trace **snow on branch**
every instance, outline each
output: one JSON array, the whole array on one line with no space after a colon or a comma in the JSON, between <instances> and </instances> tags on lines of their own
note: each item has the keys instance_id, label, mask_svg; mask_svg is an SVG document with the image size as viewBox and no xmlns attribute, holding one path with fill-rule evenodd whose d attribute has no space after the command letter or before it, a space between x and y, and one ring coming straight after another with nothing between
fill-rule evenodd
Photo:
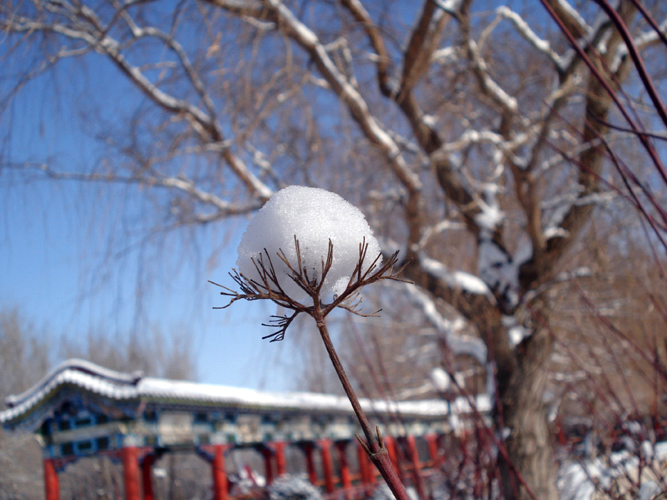
<instances>
[{"instance_id":1,"label":"snow on branch","mask_svg":"<svg viewBox=\"0 0 667 500\"><path fill-rule=\"evenodd\" d=\"M370 142L379 148L385 155L393 172L404 186L412 193L420 192L421 188L421 182L417 174L410 169L402 155L399 147L382 125L371 113L366 102L360 93L337 67L330 57L325 48L315 33L304 24L281 2L271 0L267 3L279 21L279 26L299 45L310 55L317 65L323 77L346 106Z\"/></svg>"},{"instance_id":2,"label":"snow on branch","mask_svg":"<svg viewBox=\"0 0 667 500\"><path fill-rule=\"evenodd\" d=\"M482 92L486 93L497 104L505 111L513 114L517 112L518 108L517 100L511 96L491 78L486 61L481 57L477 43L471 39L468 41L469 57L473 65L473 68L479 82Z\"/></svg>"},{"instance_id":3,"label":"snow on branch","mask_svg":"<svg viewBox=\"0 0 667 500\"><path fill-rule=\"evenodd\" d=\"M655 30L651 30L640 34L634 38L634 43L637 49L641 49L661 41L658 34ZM629 52L627 47L625 44L621 44L618 48L610 67L611 72L616 72L625 58L628 56ZM663 33L667 32L667 19L666 17L659 26L659 30Z\"/></svg>"},{"instance_id":4,"label":"snow on branch","mask_svg":"<svg viewBox=\"0 0 667 500\"><path fill-rule=\"evenodd\" d=\"M439 151L446 153L458 152L473 144L489 143L498 146L500 146L507 141L499 134L489 130L476 130L468 129L455 141L444 144Z\"/></svg>"},{"instance_id":5,"label":"snow on branch","mask_svg":"<svg viewBox=\"0 0 667 500\"><path fill-rule=\"evenodd\" d=\"M69 180L85 182L112 182L120 184L144 184L153 187L160 187L182 191L197 201L214 208L216 212L211 215L194 216L199 222L207 222L225 216L238 215L252 212L260 208L261 204L255 203L245 204L234 204L196 186L193 181L182 176L176 177L144 176L129 176L113 175L106 173L95 173L63 172L55 170L44 164L34 166L34 168L41 171L50 178L60 180ZM33 168L22 165L21 169Z\"/></svg>"},{"instance_id":6,"label":"snow on branch","mask_svg":"<svg viewBox=\"0 0 667 500\"><path fill-rule=\"evenodd\" d=\"M592 32L592 28L588 25L584 19L574 7L566 0L556 0L557 5L561 8L563 12L570 16L572 20L578 24L581 29L588 33Z\"/></svg>"},{"instance_id":7,"label":"snow on branch","mask_svg":"<svg viewBox=\"0 0 667 500\"><path fill-rule=\"evenodd\" d=\"M124 12L124 18L131 30L135 39L150 37L156 38L176 54L189 80L204 104L212 121L215 121L215 107L204 83L199 76L185 50L179 42L172 36L154 27L139 27L134 23L126 12ZM216 123L216 128L220 129L220 125Z\"/></svg>"},{"instance_id":8,"label":"snow on branch","mask_svg":"<svg viewBox=\"0 0 667 500\"><path fill-rule=\"evenodd\" d=\"M212 193L201 189L195 185L195 183L188 179L179 177L165 177L147 181L153 184L168 188L174 188L183 191L196 200L207 205L213 206L217 211L213 216L214 219L223 216L235 215L248 213L260 208L262 204L236 205L220 198Z\"/></svg>"},{"instance_id":9,"label":"snow on branch","mask_svg":"<svg viewBox=\"0 0 667 500\"><path fill-rule=\"evenodd\" d=\"M444 47L446 48L439 49L433 52L431 56L431 62L439 64L449 64L455 62L459 59L458 51L456 47Z\"/></svg>"},{"instance_id":10,"label":"snow on branch","mask_svg":"<svg viewBox=\"0 0 667 500\"><path fill-rule=\"evenodd\" d=\"M165 111L186 119L197 134L204 136L207 142L222 143L226 142L222 130L215 117L215 108L200 78L182 46L170 36L153 27L140 27L130 17L128 11L120 8L119 14L132 34L132 40L120 43L109 35L109 30L91 9L81 5L77 10L64 7L63 4L53 4L51 11L63 18L63 22L43 22L16 15L9 20L0 21L0 25L6 32L21 33L41 32L58 34L70 40L85 42L88 50L97 52L108 57L144 95ZM159 39L165 46L176 54L188 80L198 95L206 110L201 109L196 105L166 92L148 78L139 67L130 63L123 52L134 40L149 36ZM221 155L239 179L255 194L261 198L268 199L273 191L250 171L241 159L234 155L229 148L221 148ZM78 56L84 49L80 48L66 55ZM61 49L59 55L61 59L64 53Z\"/></svg>"},{"instance_id":11,"label":"snow on branch","mask_svg":"<svg viewBox=\"0 0 667 500\"><path fill-rule=\"evenodd\" d=\"M120 51L118 43L106 36L100 43L105 52L116 64L146 95L163 108L174 113L183 113L187 116L193 117L191 123L194 129L199 132L206 131L218 142L223 140L223 133L213 117L207 114L200 109L185 101L174 97L162 91L147 78L143 74L137 67L130 65ZM242 182L261 197L267 200L274 192L250 171L242 160L227 148L222 151L222 155L230 167Z\"/></svg>"},{"instance_id":12,"label":"snow on branch","mask_svg":"<svg viewBox=\"0 0 667 500\"><path fill-rule=\"evenodd\" d=\"M502 308L506 311L513 310L519 303L519 267L522 262L517 261L497 240L495 236L504 223L506 217L500 208L497 198L499 188L497 184L486 184L482 192L483 199L479 200L478 204L481 210L475 217L475 222L479 228L478 237L478 269L481 278L493 293Z\"/></svg>"},{"instance_id":13,"label":"snow on branch","mask_svg":"<svg viewBox=\"0 0 667 500\"><path fill-rule=\"evenodd\" d=\"M449 271L445 265L436 260L423 256L420 260L420 265L423 270L435 277L444 283L449 287L473 295L483 295L491 298L491 292L487 285L478 277L466 272L460 271Z\"/></svg>"},{"instance_id":14,"label":"snow on branch","mask_svg":"<svg viewBox=\"0 0 667 500\"><path fill-rule=\"evenodd\" d=\"M426 227L420 240L417 245L418 249L422 250L433 236L437 235L449 230L465 230L465 224L449 220L444 220L434 225Z\"/></svg>"},{"instance_id":15,"label":"snow on branch","mask_svg":"<svg viewBox=\"0 0 667 500\"><path fill-rule=\"evenodd\" d=\"M480 363L480 365L485 366L487 361L487 348L483 341L479 338L464 334L458 334L459 328L451 321L446 319L438 310L435 301L413 284L405 284L405 289L411 302L422 311L426 319L442 338L448 347L454 355L468 355L472 357Z\"/></svg>"},{"instance_id":16,"label":"snow on branch","mask_svg":"<svg viewBox=\"0 0 667 500\"><path fill-rule=\"evenodd\" d=\"M499 18L503 18L509 20L515 27L521 36L533 46L538 51L548 56L557 68L562 68L562 59L552 48L550 44L547 40L542 39L535 33L521 16L506 6L502 6L495 9Z\"/></svg>"},{"instance_id":17,"label":"snow on branch","mask_svg":"<svg viewBox=\"0 0 667 500\"><path fill-rule=\"evenodd\" d=\"M461 0L433 0L437 7L446 13L451 15L455 15L459 8L462 2Z\"/></svg>"},{"instance_id":18,"label":"snow on branch","mask_svg":"<svg viewBox=\"0 0 667 500\"><path fill-rule=\"evenodd\" d=\"M577 185L574 189L557 197L544 201L541 205L542 210L553 210L550 218L544 229L544 238L548 239L556 237L568 237L568 232L559 227L567 215L574 206L582 206L594 204L608 204L618 195L614 192L604 192L584 194L585 190L583 186Z\"/></svg>"},{"instance_id":19,"label":"snow on branch","mask_svg":"<svg viewBox=\"0 0 667 500\"><path fill-rule=\"evenodd\" d=\"M573 10L571 6L569 9L564 9L557 14L564 22L563 15L568 16L569 20L577 25L576 32L581 32L581 38L577 38L578 49L570 48L561 58L563 70L569 73L573 72L575 67L583 63L583 59L579 55L579 51L585 49L590 46L595 46L599 52L603 54L607 52L607 44L611 35L611 30L612 24L604 13L600 12L591 26L585 23L581 17L575 17L571 14ZM568 3L560 0L557 5L564 7Z\"/></svg>"}]
</instances>

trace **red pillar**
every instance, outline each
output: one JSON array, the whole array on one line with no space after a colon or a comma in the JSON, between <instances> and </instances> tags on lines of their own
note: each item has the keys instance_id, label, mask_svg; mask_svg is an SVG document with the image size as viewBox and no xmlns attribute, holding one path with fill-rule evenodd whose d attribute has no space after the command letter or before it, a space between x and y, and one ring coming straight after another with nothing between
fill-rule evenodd
<instances>
[{"instance_id":1,"label":"red pillar","mask_svg":"<svg viewBox=\"0 0 667 500\"><path fill-rule=\"evenodd\" d=\"M371 486L376 483L376 470L374 464L370 460L364 448L357 441L357 448L358 458L362 481L363 484Z\"/></svg>"},{"instance_id":2,"label":"red pillar","mask_svg":"<svg viewBox=\"0 0 667 500\"><path fill-rule=\"evenodd\" d=\"M273 481L274 477L272 463L273 462L272 457L273 453L271 449L267 447L262 447L261 452L264 458L265 471L266 485L270 485Z\"/></svg>"},{"instance_id":3,"label":"red pillar","mask_svg":"<svg viewBox=\"0 0 667 500\"><path fill-rule=\"evenodd\" d=\"M396 443L393 437L389 436L384 436L383 439L392 463L396 469L398 469L397 464L398 466L398 458L397 454Z\"/></svg>"},{"instance_id":4,"label":"red pillar","mask_svg":"<svg viewBox=\"0 0 667 500\"><path fill-rule=\"evenodd\" d=\"M419 498L426 498L424 486L421 473L421 466L415 437L409 434L406 438L408 451L413 469L414 479L415 484Z\"/></svg>"},{"instance_id":5,"label":"red pillar","mask_svg":"<svg viewBox=\"0 0 667 500\"><path fill-rule=\"evenodd\" d=\"M317 474L314 461L313 452L314 447L312 443L308 442L309 443L305 443L301 446L305 454L306 464L309 480L313 485L317 485Z\"/></svg>"},{"instance_id":6,"label":"red pillar","mask_svg":"<svg viewBox=\"0 0 667 500\"><path fill-rule=\"evenodd\" d=\"M341 474L341 480L343 488L347 490L351 489L352 484L349 465L345 451L348 443L347 441L339 441L335 443L337 449L339 458Z\"/></svg>"},{"instance_id":7,"label":"red pillar","mask_svg":"<svg viewBox=\"0 0 667 500\"><path fill-rule=\"evenodd\" d=\"M385 436L384 441L392 463L401 480L403 480L402 470L401 469L398 455L398 451L396 446L396 442L394 438L390 436Z\"/></svg>"},{"instance_id":8,"label":"red pillar","mask_svg":"<svg viewBox=\"0 0 667 500\"><path fill-rule=\"evenodd\" d=\"M325 477L325 491L328 493L333 493L335 489L335 484L333 472L333 466L330 448L331 448L331 441L327 439L324 439L319 442L319 447L320 445L324 473Z\"/></svg>"},{"instance_id":9,"label":"red pillar","mask_svg":"<svg viewBox=\"0 0 667 500\"><path fill-rule=\"evenodd\" d=\"M214 500L227 500L228 492L228 483L225 468L224 455L225 449L225 445L217 444L214 448L213 458L211 462L213 485L213 495Z\"/></svg>"},{"instance_id":10,"label":"red pillar","mask_svg":"<svg viewBox=\"0 0 667 500\"><path fill-rule=\"evenodd\" d=\"M155 455L148 454L144 458L142 466L142 474L143 496L143 500L154 500L154 491L152 477L152 467L155 459Z\"/></svg>"},{"instance_id":11,"label":"red pillar","mask_svg":"<svg viewBox=\"0 0 667 500\"><path fill-rule=\"evenodd\" d=\"M409 452L411 463L415 472L418 472L421 468L421 466L417 447L415 437L409 434L406 438L407 445Z\"/></svg>"},{"instance_id":12,"label":"red pillar","mask_svg":"<svg viewBox=\"0 0 667 500\"><path fill-rule=\"evenodd\" d=\"M140 480L137 448L131 446L122 448L121 454L123 467L123 473L125 488L125 500L141 500L140 489Z\"/></svg>"},{"instance_id":13,"label":"red pillar","mask_svg":"<svg viewBox=\"0 0 667 500\"><path fill-rule=\"evenodd\" d=\"M435 434L429 434L425 436L428 447L429 453L430 458L432 462L432 466L435 468L439 467L440 463L440 456L438 450L438 436Z\"/></svg>"},{"instance_id":14,"label":"red pillar","mask_svg":"<svg viewBox=\"0 0 667 500\"><path fill-rule=\"evenodd\" d=\"M53 458L47 458L43 460L44 474L45 498L47 500L59 500L59 482Z\"/></svg>"},{"instance_id":15,"label":"red pillar","mask_svg":"<svg viewBox=\"0 0 667 500\"><path fill-rule=\"evenodd\" d=\"M285 474L287 471L285 452L285 450L287 443L285 442L275 442L274 445L276 460L277 475L279 476Z\"/></svg>"},{"instance_id":16,"label":"red pillar","mask_svg":"<svg viewBox=\"0 0 667 500\"><path fill-rule=\"evenodd\" d=\"M362 446L357 442L356 445L357 454L359 466L359 470L362 484L365 486L370 484L370 473L368 460L366 456L366 453Z\"/></svg>"}]
</instances>

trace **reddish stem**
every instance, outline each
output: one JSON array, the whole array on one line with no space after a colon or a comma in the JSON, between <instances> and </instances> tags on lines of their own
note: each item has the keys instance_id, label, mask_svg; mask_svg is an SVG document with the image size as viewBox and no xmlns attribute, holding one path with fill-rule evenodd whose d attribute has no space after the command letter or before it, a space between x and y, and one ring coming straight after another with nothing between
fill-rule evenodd
<instances>
[{"instance_id":1,"label":"reddish stem","mask_svg":"<svg viewBox=\"0 0 667 500\"><path fill-rule=\"evenodd\" d=\"M378 428L376 436L348 378L329 335L325 320L320 308L316 305L312 315L315 320L326 349L346 394L352 405L354 411L365 435L366 442L364 447L370 459L377 468L397 500L410 500L397 472L394 468Z\"/></svg>"}]
</instances>

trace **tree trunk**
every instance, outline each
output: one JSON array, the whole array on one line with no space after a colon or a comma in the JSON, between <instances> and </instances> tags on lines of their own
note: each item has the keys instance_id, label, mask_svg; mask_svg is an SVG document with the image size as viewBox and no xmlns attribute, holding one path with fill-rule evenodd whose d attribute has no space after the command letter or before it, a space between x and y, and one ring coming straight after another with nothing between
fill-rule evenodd
<instances>
[{"instance_id":1,"label":"tree trunk","mask_svg":"<svg viewBox=\"0 0 667 500\"><path fill-rule=\"evenodd\" d=\"M548 362L552 347L551 334L545 329L540 329L517 347L518 351L511 366L511 372L505 371L504 377L499 376L499 394L502 405L502 424L511 432L505 441L510 464L499 453L499 462L503 495L506 500L522 500L534 497L525 486L527 486L538 500L558 500L556 484L556 464L554 460L552 430L548 421L547 406L544 401L544 395L547 388L548 376ZM513 471L520 473L520 480Z\"/></svg>"}]
</instances>

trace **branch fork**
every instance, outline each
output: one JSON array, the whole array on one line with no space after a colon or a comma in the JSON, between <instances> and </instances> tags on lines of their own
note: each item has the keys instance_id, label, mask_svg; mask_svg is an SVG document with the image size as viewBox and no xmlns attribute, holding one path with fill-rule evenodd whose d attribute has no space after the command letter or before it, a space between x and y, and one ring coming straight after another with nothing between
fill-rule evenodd
<instances>
[{"instance_id":1,"label":"branch fork","mask_svg":"<svg viewBox=\"0 0 667 500\"><path fill-rule=\"evenodd\" d=\"M290 273L281 278L287 277L299 286L312 301L313 305L308 305L289 296L281 286L279 274L267 249L251 259L256 271L254 278L245 275L234 269L229 274L236 283L240 291L235 290L211 281L211 283L222 288L221 295L229 298L229 302L225 305L213 309L225 309L238 300L270 300L284 308L294 312L290 315L273 315L265 326L277 328L274 332L264 337L272 342L283 340L288 327L299 314L306 313L318 321L317 315L323 319L337 307L362 317L375 317L381 310L368 314L361 311L360 306L362 301L359 292L362 287L384 280L407 281L397 277L402 268L397 271L392 270L398 261L398 252L394 253L380 266L381 255L376 256L366 267L368 246L364 238L359 246L359 258L344 291L338 295L329 303L322 302L321 293L325 280L333 264L333 243L329 240L327 255L322 259L319 274L304 264L298 239L294 235L294 242L296 253L296 262L291 262L283 250L279 249L275 256L286 266Z\"/></svg>"}]
</instances>

